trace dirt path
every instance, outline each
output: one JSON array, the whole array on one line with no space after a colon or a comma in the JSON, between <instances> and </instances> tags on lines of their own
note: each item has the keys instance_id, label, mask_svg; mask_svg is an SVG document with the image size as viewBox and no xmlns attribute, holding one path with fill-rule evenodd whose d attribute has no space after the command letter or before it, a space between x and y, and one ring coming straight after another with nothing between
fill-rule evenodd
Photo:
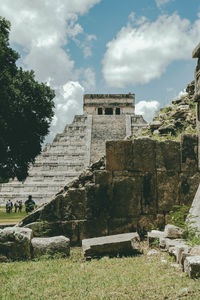
<instances>
[{"instance_id":1,"label":"dirt path","mask_svg":"<svg viewBox=\"0 0 200 300\"><path fill-rule=\"evenodd\" d=\"M0 226L3 225L11 225L16 224L20 221L16 220L18 221L15 220L11 220L7 219L9 220L4 219L3 222L0 220Z\"/></svg>"}]
</instances>

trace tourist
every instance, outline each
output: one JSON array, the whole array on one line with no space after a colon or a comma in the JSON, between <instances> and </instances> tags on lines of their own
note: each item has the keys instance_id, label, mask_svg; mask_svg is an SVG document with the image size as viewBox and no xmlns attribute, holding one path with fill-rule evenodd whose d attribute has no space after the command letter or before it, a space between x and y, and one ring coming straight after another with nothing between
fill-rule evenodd
<instances>
[{"instance_id":1,"label":"tourist","mask_svg":"<svg viewBox=\"0 0 200 300\"><path fill-rule=\"evenodd\" d=\"M32 198L32 195L29 195L27 200L25 201L26 213L31 212L34 210L35 206L35 202Z\"/></svg>"},{"instance_id":2,"label":"tourist","mask_svg":"<svg viewBox=\"0 0 200 300\"><path fill-rule=\"evenodd\" d=\"M19 204L17 200L14 204L15 209L15 213L16 213L18 208L19 208Z\"/></svg>"},{"instance_id":3,"label":"tourist","mask_svg":"<svg viewBox=\"0 0 200 300\"><path fill-rule=\"evenodd\" d=\"M12 213L13 205L13 204L11 200L10 199L11 205L11 209L10 209Z\"/></svg>"},{"instance_id":4,"label":"tourist","mask_svg":"<svg viewBox=\"0 0 200 300\"><path fill-rule=\"evenodd\" d=\"M6 204L6 212L9 213L11 212L12 203L11 200L8 200Z\"/></svg>"},{"instance_id":5,"label":"tourist","mask_svg":"<svg viewBox=\"0 0 200 300\"><path fill-rule=\"evenodd\" d=\"M19 211L21 214L22 210L22 206L23 208L22 201L21 199L19 202Z\"/></svg>"}]
</instances>

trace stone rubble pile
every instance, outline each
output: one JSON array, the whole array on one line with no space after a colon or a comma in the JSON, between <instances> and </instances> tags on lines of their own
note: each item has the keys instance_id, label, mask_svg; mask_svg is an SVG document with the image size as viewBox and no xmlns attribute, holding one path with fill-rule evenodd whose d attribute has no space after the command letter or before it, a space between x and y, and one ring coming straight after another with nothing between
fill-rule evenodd
<instances>
[{"instance_id":1,"label":"stone rubble pile","mask_svg":"<svg viewBox=\"0 0 200 300\"><path fill-rule=\"evenodd\" d=\"M70 256L70 239L64 236L44 237L41 238L33 237L33 231L28 228L22 228L15 226L13 227L8 227L4 229L0 230L0 262L5 262L11 260L25 260L33 258L37 258L46 255L51 256L58 255L64 257ZM105 236L95 238L85 239L82 242L82 247L85 258L94 258L101 257L107 255L111 257L119 255L134 255L142 253L140 243L140 238L137 232L132 233L128 233L115 235Z\"/></svg>"},{"instance_id":2,"label":"stone rubble pile","mask_svg":"<svg viewBox=\"0 0 200 300\"><path fill-rule=\"evenodd\" d=\"M192 247L188 245L186 240L183 238L184 230L174 225L168 224L165 228L164 232L156 230L149 231L147 236L149 247L158 246L162 249L166 250L170 255L175 257L176 263L180 265L183 271L187 273L190 278L200 278L200 245Z\"/></svg>"},{"instance_id":3,"label":"stone rubble pile","mask_svg":"<svg viewBox=\"0 0 200 300\"><path fill-rule=\"evenodd\" d=\"M172 103L164 108L161 108L157 116L153 120L147 127L148 128L142 130L142 135L156 136L156 138L169 136L174 138L178 136L183 132L187 133L188 132L196 132L196 115L195 108L196 106L193 100L195 85L193 80L186 88L186 92L176 99L172 100Z\"/></svg>"}]
</instances>

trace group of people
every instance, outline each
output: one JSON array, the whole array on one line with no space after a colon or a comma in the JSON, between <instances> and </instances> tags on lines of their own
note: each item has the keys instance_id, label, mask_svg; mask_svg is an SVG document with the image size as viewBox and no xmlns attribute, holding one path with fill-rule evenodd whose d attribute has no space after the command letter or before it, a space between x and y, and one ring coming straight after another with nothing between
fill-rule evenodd
<instances>
[{"instance_id":1,"label":"group of people","mask_svg":"<svg viewBox=\"0 0 200 300\"><path fill-rule=\"evenodd\" d=\"M25 202L25 209L26 213L32 212L34 210L35 206L35 201L33 200L31 195L29 195L27 200ZM14 212L17 213L17 211L20 212L22 211L23 205L21 200L19 201L17 200L14 204L14 210L15 208ZM6 211L7 213L11 213L13 208L13 204L11 200L8 200L6 204Z\"/></svg>"},{"instance_id":2,"label":"group of people","mask_svg":"<svg viewBox=\"0 0 200 300\"><path fill-rule=\"evenodd\" d=\"M15 210L14 209L15 214L17 211L21 212L22 210L23 204L22 206L22 201L16 201L14 204L14 206L11 200L8 200L6 204L6 211L7 213L11 213L13 209L13 205Z\"/></svg>"}]
</instances>

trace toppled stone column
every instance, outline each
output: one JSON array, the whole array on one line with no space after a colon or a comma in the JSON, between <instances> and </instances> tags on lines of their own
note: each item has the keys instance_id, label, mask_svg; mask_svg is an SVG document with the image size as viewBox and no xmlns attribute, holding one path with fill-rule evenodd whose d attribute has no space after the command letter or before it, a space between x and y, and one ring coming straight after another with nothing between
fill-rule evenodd
<instances>
[{"instance_id":1,"label":"toppled stone column","mask_svg":"<svg viewBox=\"0 0 200 300\"><path fill-rule=\"evenodd\" d=\"M130 233L114 235L101 237L96 238L86 239L82 241L82 246L85 258L86 257L100 257L106 255L112 256L121 255L127 255L136 254L140 253L140 240L139 236L136 232L134 233Z\"/></svg>"}]
</instances>

